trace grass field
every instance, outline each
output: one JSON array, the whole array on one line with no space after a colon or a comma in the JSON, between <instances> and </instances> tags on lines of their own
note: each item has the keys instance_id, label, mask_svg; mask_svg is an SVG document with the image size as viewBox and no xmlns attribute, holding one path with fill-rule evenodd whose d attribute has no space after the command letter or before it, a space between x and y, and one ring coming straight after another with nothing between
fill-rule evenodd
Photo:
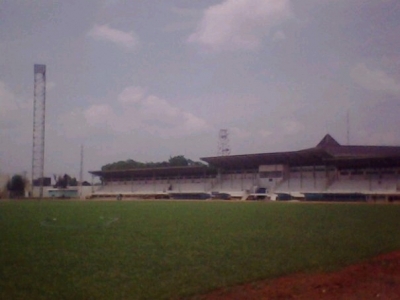
<instances>
[{"instance_id":1,"label":"grass field","mask_svg":"<svg viewBox=\"0 0 400 300\"><path fill-rule=\"evenodd\" d=\"M3 201L0 205L0 299L166 299L190 296L216 288L264 278L271 278L290 273L331 270L382 253L400 249L400 205L330 204L271 203L259 202L254 203L145 201L126 202L22 201L15 202Z\"/></svg>"}]
</instances>

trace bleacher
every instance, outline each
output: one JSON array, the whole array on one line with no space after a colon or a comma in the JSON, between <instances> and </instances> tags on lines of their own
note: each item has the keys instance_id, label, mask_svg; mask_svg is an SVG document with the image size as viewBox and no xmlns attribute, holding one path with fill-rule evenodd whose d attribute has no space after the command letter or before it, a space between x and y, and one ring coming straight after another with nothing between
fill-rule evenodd
<instances>
[{"instance_id":1,"label":"bleacher","mask_svg":"<svg viewBox=\"0 0 400 300\"><path fill-rule=\"evenodd\" d=\"M274 199L279 195L288 195L292 198L301 199L306 195L332 194L339 195L351 194L355 191L371 195L380 194L394 194L400 192L400 181L399 174L393 172L386 174L377 173L373 171L365 171L354 174L347 172L328 173L324 171L304 170L291 172L284 177L276 180L268 179L261 180L257 173L240 174L234 173L223 174L219 176L199 178L146 179L129 181L111 181L100 187L92 196L99 197L112 198L121 195L126 198L179 198L184 196L205 198L209 195L229 199L255 199L264 198L266 192L269 198ZM263 190L262 194L257 194L259 190Z\"/></svg>"},{"instance_id":2,"label":"bleacher","mask_svg":"<svg viewBox=\"0 0 400 300\"><path fill-rule=\"evenodd\" d=\"M227 174L218 179L217 177L191 178L179 178L148 180L122 181L110 181L100 187L92 196L95 198L104 198L116 197L121 194L126 198L132 197L133 198L142 196L146 196L150 197L165 194L175 195L184 194L210 194L210 198L212 193L223 194L229 195L229 198L238 199L242 199L251 192L254 192L256 179L256 174L248 174L244 176L238 175Z\"/></svg>"},{"instance_id":3,"label":"bleacher","mask_svg":"<svg viewBox=\"0 0 400 300\"><path fill-rule=\"evenodd\" d=\"M274 190L276 192L285 193L285 192L289 193L294 192L320 192L326 190L327 186L327 178L325 177L325 173L319 172L311 173L313 172L305 172L300 175L299 173L291 173L290 176L278 184Z\"/></svg>"},{"instance_id":4,"label":"bleacher","mask_svg":"<svg viewBox=\"0 0 400 300\"><path fill-rule=\"evenodd\" d=\"M361 192L368 193L388 193L397 191L397 179L395 178L340 178L331 185L328 189L329 192L348 192L356 190Z\"/></svg>"},{"instance_id":5,"label":"bleacher","mask_svg":"<svg viewBox=\"0 0 400 300\"><path fill-rule=\"evenodd\" d=\"M212 188L212 192L216 195L217 199L221 194L223 198L227 197L230 199L236 199L245 200L250 193L254 192L255 187L258 181L256 173L239 174L237 173L228 173L220 176L217 181L213 184Z\"/></svg>"}]
</instances>

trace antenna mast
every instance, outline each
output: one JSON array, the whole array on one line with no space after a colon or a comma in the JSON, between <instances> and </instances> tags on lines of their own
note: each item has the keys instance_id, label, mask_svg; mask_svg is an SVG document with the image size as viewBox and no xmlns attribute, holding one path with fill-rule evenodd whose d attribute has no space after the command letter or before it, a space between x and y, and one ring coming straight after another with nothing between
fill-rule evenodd
<instances>
[{"instance_id":1,"label":"antenna mast","mask_svg":"<svg viewBox=\"0 0 400 300\"><path fill-rule=\"evenodd\" d=\"M347 111L347 118L346 122L347 126L347 145L350 145L350 130L349 111Z\"/></svg>"},{"instance_id":2,"label":"antenna mast","mask_svg":"<svg viewBox=\"0 0 400 300\"><path fill-rule=\"evenodd\" d=\"M231 149L230 150L229 139L229 134L228 129L220 129L219 133L218 146L218 156L226 156L230 155Z\"/></svg>"}]
</instances>

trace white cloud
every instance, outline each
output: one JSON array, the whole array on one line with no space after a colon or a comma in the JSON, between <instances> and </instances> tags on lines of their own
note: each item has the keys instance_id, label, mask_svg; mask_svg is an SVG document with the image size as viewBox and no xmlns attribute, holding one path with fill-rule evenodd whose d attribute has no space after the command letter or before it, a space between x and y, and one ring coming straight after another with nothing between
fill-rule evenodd
<instances>
[{"instance_id":1,"label":"white cloud","mask_svg":"<svg viewBox=\"0 0 400 300\"><path fill-rule=\"evenodd\" d=\"M205 12L196 31L188 37L188 41L202 46L211 51L244 49L245 50L253 50L259 47L263 38L270 34L271 30L292 16L289 0L226 0L223 3L209 7Z\"/></svg>"},{"instance_id":2,"label":"white cloud","mask_svg":"<svg viewBox=\"0 0 400 300\"><path fill-rule=\"evenodd\" d=\"M99 40L111 42L119 46L123 47L127 49L133 49L137 47L139 43L139 39L133 31L129 32L125 32L117 29L111 28L108 24L102 25L96 25L88 32L88 36L89 36L97 40Z\"/></svg>"},{"instance_id":3,"label":"white cloud","mask_svg":"<svg viewBox=\"0 0 400 300\"><path fill-rule=\"evenodd\" d=\"M113 104L98 104L92 105L82 111L78 111L70 112L58 121L66 131L71 121L75 124L82 124L85 129L84 132L92 132L99 129L103 132L122 134L127 134L136 131L148 133L160 137L171 138L188 136L193 134L197 134L209 130L210 128L206 121L198 117L192 113L181 109L172 105L166 100L153 95L147 95L144 88L131 86L123 90ZM79 131L75 136L81 136L83 132ZM67 135L70 136L71 132Z\"/></svg>"},{"instance_id":4,"label":"white cloud","mask_svg":"<svg viewBox=\"0 0 400 300\"><path fill-rule=\"evenodd\" d=\"M102 104L98 105L93 105L88 108L84 113L84 115L86 119L88 124L92 126L95 126L107 124L115 118L115 116L110 106L105 104Z\"/></svg>"},{"instance_id":5,"label":"white cloud","mask_svg":"<svg viewBox=\"0 0 400 300\"><path fill-rule=\"evenodd\" d=\"M354 67L351 71L351 76L355 82L366 89L374 91L383 92L393 95L400 95L400 83L393 78L388 75L384 72L380 70L372 70L368 68L365 64L361 63Z\"/></svg>"},{"instance_id":6,"label":"white cloud","mask_svg":"<svg viewBox=\"0 0 400 300\"><path fill-rule=\"evenodd\" d=\"M145 89L144 89L140 87L128 87L122 91L118 98L118 101L121 103L136 103L140 102L143 98L146 92Z\"/></svg>"},{"instance_id":7,"label":"white cloud","mask_svg":"<svg viewBox=\"0 0 400 300\"><path fill-rule=\"evenodd\" d=\"M183 110L173 106L166 100L153 95L146 95L144 90L139 87L128 87L120 94L118 100L123 103L132 103L130 107L125 107L124 115L128 114L127 119L130 115L140 122L135 125L143 130L147 131L152 134L171 137L195 134L203 131L209 129L209 125L202 119L189 112L183 111Z\"/></svg>"}]
</instances>

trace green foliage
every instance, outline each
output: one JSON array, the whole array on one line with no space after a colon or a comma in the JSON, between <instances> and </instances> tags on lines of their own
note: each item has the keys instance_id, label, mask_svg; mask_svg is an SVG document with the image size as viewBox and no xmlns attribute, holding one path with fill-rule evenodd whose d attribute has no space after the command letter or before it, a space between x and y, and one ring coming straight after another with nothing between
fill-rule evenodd
<instances>
[{"instance_id":1,"label":"green foliage","mask_svg":"<svg viewBox=\"0 0 400 300\"><path fill-rule=\"evenodd\" d=\"M11 179L7 184L7 188L10 194L11 199L12 198L19 197L23 197L25 193L26 180L25 179L22 175L16 174Z\"/></svg>"},{"instance_id":2,"label":"green foliage","mask_svg":"<svg viewBox=\"0 0 400 300\"><path fill-rule=\"evenodd\" d=\"M78 182L76 178L74 176L69 182L69 186L78 186Z\"/></svg>"},{"instance_id":3,"label":"green foliage","mask_svg":"<svg viewBox=\"0 0 400 300\"><path fill-rule=\"evenodd\" d=\"M77 186L78 184L78 182L76 178L71 176L67 174L64 174L64 176L58 176L58 178L57 179L54 175L56 182L54 186L54 187L59 188L66 188L69 186Z\"/></svg>"},{"instance_id":4,"label":"green foliage","mask_svg":"<svg viewBox=\"0 0 400 300\"><path fill-rule=\"evenodd\" d=\"M104 165L101 169L103 171L119 170L123 170L143 168L160 168L164 167L185 166L205 166L205 164L191 160L186 158L182 155L177 155L179 156L170 157L169 161L157 162L148 162L144 163L129 159L125 161L120 161Z\"/></svg>"},{"instance_id":5,"label":"green foliage","mask_svg":"<svg viewBox=\"0 0 400 300\"><path fill-rule=\"evenodd\" d=\"M294 272L327 271L383 253L400 248L399 205L306 204L277 203L177 202L72 202L24 202L0 202L0 299L176 299L205 292L212 289L265 278L271 278Z\"/></svg>"},{"instance_id":6,"label":"green foliage","mask_svg":"<svg viewBox=\"0 0 400 300\"><path fill-rule=\"evenodd\" d=\"M189 165L188 161L184 156L180 155L179 156L171 157L170 157L169 161L169 165L172 166L187 166Z\"/></svg>"}]
</instances>

